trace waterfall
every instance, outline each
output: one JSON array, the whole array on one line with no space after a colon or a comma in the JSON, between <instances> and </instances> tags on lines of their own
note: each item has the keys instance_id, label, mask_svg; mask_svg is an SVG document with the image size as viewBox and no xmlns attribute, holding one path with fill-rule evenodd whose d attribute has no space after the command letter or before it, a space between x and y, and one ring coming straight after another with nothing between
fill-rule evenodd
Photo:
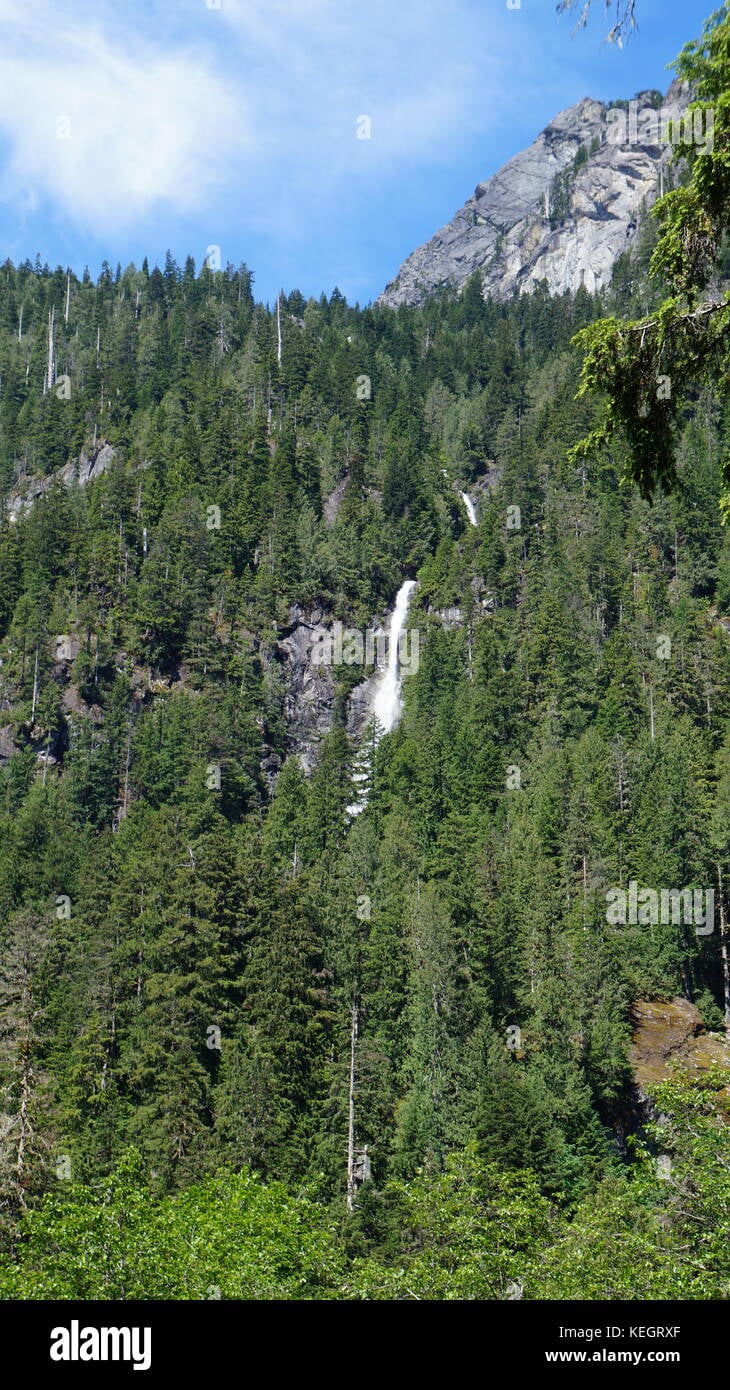
<instances>
[{"instance_id":1,"label":"waterfall","mask_svg":"<svg viewBox=\"0 0 730 1390\"><path fill-rule=\"evenodd\" d=\"M387 665L379 679L373 704L373 713L379 726L378 737L391 731L398 723L402 710L401 690L402 680L400 665L400 639L405 625L411 594L416 585L416 580L406 580L398 591L389 627ZM368 773L360 770L363 765L361 761L351 777L357 788L357 800L347 807L347 812L354 817L362 811L367 803L367 789L357 785L368 781Z\"/></svg>"},{"instance_id":2,"label":"waterfall","mask_svg":"<svg viewBox=\"0 0 730 1390\"><path fill-rule=\"evenodd\" d=\"M461 491L459 494L464 504L467 511L470 523L474 526L478 525L475 507L471 498L465 492Z\"/></svg>"},{"instance_id":3,"label":"waterfall","mask_svg":"<svg viewBox=\"0 0 730 1390\"><path fill-rule=\"evenodd\" d=\"M398 722L402 710L401 693L401 680L399 656L399 641L406 619L411 593L416 584L416 580L406 580L398 591L389 629L388 664L379 684L373 706L373 712L385 733L390 732Z\"/></svg>"}]
</instances>

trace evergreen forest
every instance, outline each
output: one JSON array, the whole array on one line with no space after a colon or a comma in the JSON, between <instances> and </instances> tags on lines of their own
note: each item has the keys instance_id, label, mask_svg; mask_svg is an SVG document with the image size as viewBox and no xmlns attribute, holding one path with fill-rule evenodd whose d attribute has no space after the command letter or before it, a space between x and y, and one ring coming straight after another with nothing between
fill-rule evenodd
<instances>
[{"instance_id":1,"label":"evergreen forest","mask_svg":"<svg viewBox=\"0 0 730 1390\"><path fill-rule=\"evenodd\" d=\"M664 289L647 274L658 231L647 219L638 253L620 260L609 292L485 302L479 282L399 311L283 292L272 306L257 302L246 265L103 266L97 279L30 261L0 266L0 1113L0 1296L9 1299L719 1299L730 1289L730 1080L721 1067L667 1073L649 1098L638 1094L630 1053L635 1002L687 1000L719 1045L730 1025L730 534L721 522L722 460L730 445L730 409L721 378L690 388L674 423L675 485L648 498L626 480L629 444L618 435L592 456L575 449L599 424L601 400L577 391L582 355L574 339L609 315L632 319L653 312ZM368 673L357 661L334 666L332 708L304 763L291 744L291 716L300 714L281 641L312 612L359 631L388 614L405 579L415 580L406 623L420 637L418 667L402 681L403 717L385 736L372 719L353 736L348 698ZM611 922L606 895L629 887L714 894L707 931L678 920Z\"/></svg>"}]
</instances>

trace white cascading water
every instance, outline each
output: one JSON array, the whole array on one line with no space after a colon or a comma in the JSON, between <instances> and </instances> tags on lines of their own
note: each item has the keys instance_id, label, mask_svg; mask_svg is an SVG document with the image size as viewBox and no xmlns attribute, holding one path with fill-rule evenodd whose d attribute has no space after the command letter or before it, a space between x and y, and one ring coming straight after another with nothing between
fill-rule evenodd
<instances>
[{"instance_id":1,"label":"white cascading water","mask_svg":"<svg viewBox=\"0 0 730 1390\"><path fill-rule=\"evenodd\" d=\"M464 503L467 511L470 523L474 526L478 525L475 507L471 498L464 492L460 491L459 495Z\"/></svg>"},{"instance_id":2,"label":"white cascading water","mask_svg":"<svg viewBox=\"0 0 730 1390\"><path fill-rule=\"evenodd\" d=\"M402 710L399 650L400 639L406 620L411 594L416 585L416 580L406 580L398 592L390 624L388 650L388 664L379 684L373 705L373 713L386 734L390 732L398 722Z\"/></svg>"},{"instance_id":3,"label":"white cascading water","mask_svg":"<svg viewBox=\"0 0 730 1390\"><path fill-rule=\"evenodd\" d=\"M380 727L378 737L391 731L398 722L402 711L401 689L402 681L399 658L400 640L406 620L411 594L416 585L416 580L406 580L398 592L390 622L387 665L380 678L373 704L373 713ZM352 778L358 793L357 800L346 808L350 816L357 816L363 811L367 802L367 793L364 787L357 785L367 781L368 773L355 771Z\"/></svg>"}]
</instances>

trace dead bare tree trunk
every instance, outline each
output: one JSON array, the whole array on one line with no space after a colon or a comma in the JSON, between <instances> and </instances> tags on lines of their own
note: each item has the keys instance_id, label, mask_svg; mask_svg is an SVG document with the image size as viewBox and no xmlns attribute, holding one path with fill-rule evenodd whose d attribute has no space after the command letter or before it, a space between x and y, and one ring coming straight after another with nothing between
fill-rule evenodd
<instances>
[{"instance_id":1,"label":"dead bare tree trunk","mask_svg":"<svg viewBox=\"0 0 730 1390\"><path fill-rule=\"evenodd\" d=\"M32 1089L32 1067L30 1038L26 1037L23 1044L21 1063L19 1120L19 1132L16 1168L19 1186L20 1203L25 1206L23 1191L23 1180L25 1168L25 1156L27 1145L32 1136L32 1125L30 1119L30 1105ZM28 1013L32 1008L32 999L28 998Z\"/></svg>"},{"instance_id":2,"label":"dead bare tree trunk","mask_svg":"<svg viewBox=\"0 0 730 1390\"><path fill-rule=\"evenodd\" d=\"M55 329L55 306L49 311L48 324L47 361L46 378L44 382L44 395L50 392L55 378L55 343L54 339Z\"/></svg>"},{"instance_id":3,"label":"dead bare tree trunk","mask_svg":"<svg viewBox=\"0 0 730 1390\"><path fill-rule=\"evenodd\" d=\"M717 871L719 904L720 912L721 952L723 980L724 1014L726 1032L730 1033L730 966L728 956L728 936L724 897L724 889L721 864L718 860L716 867Z\"/></svg>"},{"instance_id":4,"label":"dead bare tree trunk","mask_svg":"<svg viewBox=\"0 0 730 1390\"><path fill-rule=\"evenodd\" d=\"M36 645L34 675L32 703L31 726L35 723L35 716L38 694L38 645Z\"/></svg>"},{"instance_id":5,"label":"dead bare tree trunk","mask_svg":"<svg viewBox=\"0 0 730 1390\"><path fill-rule=\"evenodd\" d=\"M358 1008L357 1001L353 999L351 1027L351 1043L348 1098L348 1150L347 1173L347 1207L349 1211L353 1212L356 1189L355 1170L355 1110L354 1103L356 1046L358 1034Z\"/></svg>"}]
</instances>

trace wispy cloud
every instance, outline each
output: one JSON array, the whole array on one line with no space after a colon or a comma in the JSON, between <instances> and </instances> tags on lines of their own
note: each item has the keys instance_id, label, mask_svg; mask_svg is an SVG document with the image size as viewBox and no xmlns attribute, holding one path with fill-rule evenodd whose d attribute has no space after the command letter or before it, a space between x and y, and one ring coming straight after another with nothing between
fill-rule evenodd
<instances>
[{"instance_id":1,"label":"wispy cloud","mask_svg":"<svg viewBox=\"0 0 730 1390\"><path fill-rule=\"evenodd\" d=\"M447 148L455 133L498 102L498 75L503 69L494 51L490 55L484 21L467 0L376 0L247 0L224 0L223 20L236 35L243 49L258 55L266 81L256 87L258 110L266 119L262 135L263 143L287 142L292 153L315 144L339 169L353 163L357 117L367 114L372 122L371 160L380 167L403 158L427 163Z\"/></svg>"},{"instance_id":2,"label":"wispy cloud","mask_svg":"<svg viewBox=\"0 0 730 1390\"><path fill-rule=\"evenodd\" d=\"M113 227L131 224L165 206L183 215L209 203L216 190L244 197L251 190L250 215L259 226L278 201L283 180L289 197L308 200L350 175L381 173L403 159L428 163L470 122L470 111L485 100L485 71L467 54L470 11L466 0L454 0L447 13L435 0L306 0L225 0L209 9L204 0L184 0L168 26L169 9L129 0L122 13L101 0L92 9L86 0L64 2L0 0L0 19L5 39L0 61L0 127L9 153L0 174L0 196L27 214L45 200L70 219L103 237ZM357 140L359 116L371 120L370 139ZM434 27L446 18L442 42L434 46Z\"/></svg>"},{"instance_id":3,"label":"wispy cloud","mask_svg":"<svg viewBox=\"0 0 730 1390\"><path fill-rule=\"evenodd\" d=\"M162 41L152 45L131 22L125 33L105 31L101 10L98 21L75 20L69 9L36 3L31 8L19 0L0 0L0 20L5 38L0 59L0 123L9 153L0 177L0 195L28 214L46 197L75 222L91 226L101 234L148 213L155 204L165 203L182 212L196 208L230 173L232 162L253 148L252 126L243 93L221 78L211 61L182 46L171 52Z\"/></svg>"}]
</instances>

